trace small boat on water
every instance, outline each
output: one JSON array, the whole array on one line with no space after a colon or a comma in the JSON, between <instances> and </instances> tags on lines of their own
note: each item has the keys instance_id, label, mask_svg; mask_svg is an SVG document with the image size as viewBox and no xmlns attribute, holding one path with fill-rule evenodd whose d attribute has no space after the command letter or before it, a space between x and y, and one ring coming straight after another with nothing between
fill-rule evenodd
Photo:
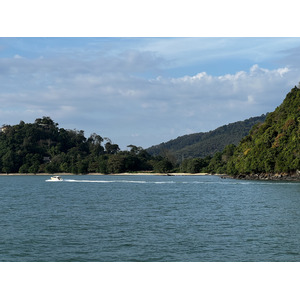
<instances>
[{"instance_id":1,"label":"small boat on water","mask_svg":"<svg viewBox=\"0 0 300 300\"><path fill-rule=\"evenodd\" d=\"M50 178L51 179L47 181L63 181L63 179L59 176L53 176Z\"/></svg>"}]
</instances>

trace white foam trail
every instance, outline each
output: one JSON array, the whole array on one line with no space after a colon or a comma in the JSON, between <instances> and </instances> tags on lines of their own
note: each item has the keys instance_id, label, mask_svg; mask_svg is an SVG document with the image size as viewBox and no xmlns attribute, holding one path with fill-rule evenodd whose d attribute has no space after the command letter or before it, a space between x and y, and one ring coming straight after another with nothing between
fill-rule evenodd
<instances>
[{"instance_id":1,"label":"white foam trail","mask_svg":"<svg viewBox=\"0 0 300 300\"><path fill-rule=\"evenodd\" d=\"M122 180L83 180L67 179L62 180L65 182L78 183L129 183L148 184L173 184L176 182L174 181L148 181ZM51 179L45 181L53 182Z\"/></svg>"},{"instance_id":2,"label":"white foam trail","mask_svg":"<svg viewBox=\"0 0 300 300\"><path fill-rule=\"evenodd\" d=\"M121 183L148 183L145 181L136 181L120 180L78 180L68 179L63 180L66 182L73 182L90 183L118 183L116 182Z\"/></svg>"},{"instance_id":3,"label":"white foam trail","mask_svg":"<svg viewBox=\"0 0 300 300\"><path fill-rule=\"evenodd\" d=\"M56 180L55 180L48 179L44 181L48 182L63 182L63 180Z\"/></svg>"},{"instance_id":4,"label":"white foam trail","mask_svg":"<svg viewBox=\"0 0 300 300\"><path fill-rule=\"evenodd\" d=\"M176 182L172 181L168 181L166 182L150 182L148 183L161 184L172 184Z\"/></svg>"},{"instance_id":5,"label":"white foam trail","mask_svg":"<svg viewBox=\"0 0 300 300\"><path fill-rule=\"evenodd\" d=\"M218 184L225 185L253 185L255 184L268 185L276 183L281 185L294 184L294 182L272 182L250 181L190 181L192 182L184 181L177 182L175 181L155 181L123 180L82 180L68 179L64 179L61 181L54 181L50 179L47 179L46 182L59 182L80 183L107 183L105 184L112 183L123 183L144 184L176 184L174 183L181 184L205 184L220 185Z\"/></svg>"}]
</instances>

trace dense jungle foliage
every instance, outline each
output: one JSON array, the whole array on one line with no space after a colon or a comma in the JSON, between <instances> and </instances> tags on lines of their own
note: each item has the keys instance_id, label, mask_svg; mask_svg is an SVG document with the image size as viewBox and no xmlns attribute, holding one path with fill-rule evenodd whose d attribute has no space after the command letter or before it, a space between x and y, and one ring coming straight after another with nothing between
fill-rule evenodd
<instances>
[{"instance_id":1,"label":"dense jungle foliage","mask_svg":"<svg viewBox=\"0 0 300 300\"><path fill-rule=\"evenodd\" d=\"M166 150L171 152L178 162L181 162L185 159L200 158L204 158L208 156L212 156L218 152L222 152L227 145L232 144L237 145L243 137L247 135L252 127L254 125L265 121L266 115L262 115L259 117L254 117L246 120L228 124L206 133L198 133L185 135L161 144L146 149L147 152L152 155L159 155Z\"/></svg>"},{"instance_id":2,"label":"dense jungle foliage","mask_svg":"<svg viewBox=\"0 0 300 300\"><path fill-rule=\"evenodd\" d=\"M182 162L180 166L180 171L193 173L202 172L236 175L241 174L258 174L267 173L271 174L280 173L292 174L300 171L300 86L292 89L283 102L275 111L267 115L265 122L254 125L249 134L242 139L237 147L233 144L227 145L223 150L205 158L199 158L187 159Z\"/></svg>"},{"instance_id":3,"label":"dense jungle foliage","mask_svg":"<svg viewBox=\"0 0 300 300\"><path fill-rule=\"evenodd\" d=\"M120 151L119 146L111 142L110 138L104 138L94 133L88 138L85 137L83 131L61 129L50 117L37 118L34 123L25 123L22 121L17 125L12 126L4 124L0 130L0 172L5 173L41 173L45 172L49 173L64 172L78 174L97 172L104 173L117 173L144 170L159 172L166 172L171 170L174 166L168 159L160 156L152 157L142 148L133 145L129 145L130 151Z\"/></svg>"},{"instance_id":4,"label":"dense jungle foliage","mask_svg":"<svg viewBox=\"0 0 300 300\"><path fill-rule=\"evenodd\" d=\"M227 163L226 172L233 175L240 174L275 173L293 173L300 169L300 89L296 86L287 95L282 104L273 112L268 115L265 122L257 125L253 127L249 135L243 138L232 156Z\"/></svg>"}]
</instances>

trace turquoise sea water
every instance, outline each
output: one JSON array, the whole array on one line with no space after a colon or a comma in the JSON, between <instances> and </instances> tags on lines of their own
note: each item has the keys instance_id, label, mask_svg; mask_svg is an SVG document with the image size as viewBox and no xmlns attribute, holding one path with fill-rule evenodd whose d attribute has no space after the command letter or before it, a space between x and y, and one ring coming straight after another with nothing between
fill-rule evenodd
<instances>
[{"instance_id":1,"label":"turquoise sea water","mask_svg":"<svg viewBox=\"0 0 300 300\"><path fill-rule=\"evenodd\" d=\"M265 182L224 179L214 176L92 176L63 176L64 182L46 182L47 176L0 176L0 261L92 261L96 262L135 261L189 261L193 262L248 261L300 261L300 183L292 182Z\"/></svg>"}]
</instances>

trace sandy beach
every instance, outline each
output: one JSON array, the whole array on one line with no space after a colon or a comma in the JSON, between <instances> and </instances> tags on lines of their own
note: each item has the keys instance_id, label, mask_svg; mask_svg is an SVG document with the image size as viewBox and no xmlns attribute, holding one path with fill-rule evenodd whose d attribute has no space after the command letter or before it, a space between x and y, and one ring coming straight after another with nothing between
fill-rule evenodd
<instances>
[{"instance_id":1,"label":"sandy beach","mask_svg":"<svg viewBox=\"0 0 300 300\"><path fill-rule=\"evenodd\" d=\"M141 172L137 173L127 173L111 174L108 175L149 175L166 176L197 176L210 175L207 173L151 173L147 172L143 173L144 172ZM101 175L99 174L89 174L92 175Z\"/></svg>"}]
</instances>

